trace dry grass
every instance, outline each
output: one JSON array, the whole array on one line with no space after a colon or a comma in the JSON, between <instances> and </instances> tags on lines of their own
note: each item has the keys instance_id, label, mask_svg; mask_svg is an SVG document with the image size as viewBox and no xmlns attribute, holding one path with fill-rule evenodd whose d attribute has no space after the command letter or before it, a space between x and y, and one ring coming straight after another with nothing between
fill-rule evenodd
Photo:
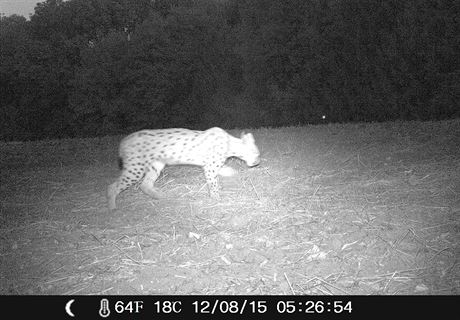
<instances>
[{"instance_id":1,"label":"dry grass","mask_svg":"<svg viewBox=\"0 0 460 320\"><path fill-rule=\"evenodd\" d=\"M262 163L258 168L248 169L236 159L229 163L240 172L234 177L222 179L222 201L209 200L201 169L188 167L168 167L157 183L170 198L155 202L136 190L127 191L119 198L119 209L113 213L106 212L105 188L117 175L116 158L118 137L21 143L1 143L0 228L0 294L458 294L460 286L459 269L460 159L460 120L438 122L402 122L375 124L350 124L255 130L254 135L262 153Z\"/></svg>"}]
</instances>

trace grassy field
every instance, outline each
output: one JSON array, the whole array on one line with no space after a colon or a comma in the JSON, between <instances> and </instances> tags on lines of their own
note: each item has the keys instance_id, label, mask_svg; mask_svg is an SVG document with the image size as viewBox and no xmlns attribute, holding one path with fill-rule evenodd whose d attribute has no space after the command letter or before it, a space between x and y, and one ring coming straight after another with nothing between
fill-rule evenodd
<instances>
[{"instance_id":1,"label":"grassy field","mask_svg":"<svg viewBox=\"0 0 460 320\"><path fill-rule=\"evenodd\" d=\"M460 212L460 120L437 122L394 122L390 123L329 125L253 130L262 158L261 166L247 169L238 159L228 161L238 172L237 176L220 179L222 187L220 202L209 199L202 169L191 167L168 167L160 177L158 185L169 198L159 201L150 199L137 189L130 190L120 195L117 210L109 214L106 208L106 188L118 175L117 148L120 137L16 143L0 143L0 294L422 294L460 294L459 246Z\"/></svg>"}]
</instances>

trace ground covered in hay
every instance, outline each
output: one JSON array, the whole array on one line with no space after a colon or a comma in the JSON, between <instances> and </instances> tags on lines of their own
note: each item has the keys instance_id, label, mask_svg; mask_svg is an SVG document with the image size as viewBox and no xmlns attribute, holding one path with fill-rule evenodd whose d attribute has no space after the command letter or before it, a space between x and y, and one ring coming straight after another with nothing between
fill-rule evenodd
<instances>
[{"instance_id":1,"label":"ground covered in hay","mask_svg":"<svg viewBox=\"0 0 460 320\"><path fill-rule=\"evenodd\" d=\"M127 191L119 197L118 210L109 214L106 208L105 189L117 176L117 147L120 137L17 143L0 143L0 202L0 294L413 294L460 294L459 246L460 212L460 120L438 122L400 122L373 124L348 124L252 130L262 154L261 166L247 169L239 160L228 161L239 172L235 177L221 178L222 200L214 201L208 198L202 170L192 167L168 167L157 183L169 198L159 201L150 199L138 190Z\"/></svg>"}]
</instances>

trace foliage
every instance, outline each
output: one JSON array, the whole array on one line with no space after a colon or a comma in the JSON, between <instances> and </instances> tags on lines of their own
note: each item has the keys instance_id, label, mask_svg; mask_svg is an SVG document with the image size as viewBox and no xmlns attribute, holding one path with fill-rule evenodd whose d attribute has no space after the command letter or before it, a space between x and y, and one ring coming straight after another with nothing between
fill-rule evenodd
<instances>
[{"instance_id":1,"label":"foliage","mask_svg":"<svg viewBox=\"0 0 460 320\"><path fill-rule=\"evenodd\" d=\"M213 126L236 127L276 126L318 122L324 114L331 121L381 121L395 119L436 119L460 116L460 21L460 4L453 0L388 0L382 1L318 0L47 0L38 4L30 20L18 16L0 17L0 139L34 139L46 137L125 133L136 129L180 126L202 128Z\"/></svg>"}]
</instances>

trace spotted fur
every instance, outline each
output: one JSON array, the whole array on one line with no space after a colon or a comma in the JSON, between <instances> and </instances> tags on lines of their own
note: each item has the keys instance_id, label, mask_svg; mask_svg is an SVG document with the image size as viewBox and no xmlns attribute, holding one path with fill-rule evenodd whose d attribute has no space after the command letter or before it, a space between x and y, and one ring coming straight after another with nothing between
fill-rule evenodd
<instances>
[{"instance_id":1,"label":"spotted fur","mask_svg":"<svg viewBox=\"0 0 460 320\"><path fill-rule=\"evenodd\" d=\"M235 138L222 129L216 127L203 131L198 131L186 129L172 129L144 130L136 132L126 137L121 141L119 149L119 157L121 161L122 171L120 177L108 187L108 204L109 210L115 209L117 195L132 186L137 184L144 193L155 198L163 197L162 193L154 187L154 183L166 165L194 165L203 167L211 198L219 198L217 175L230 175L234 172L230 168L223 165L228 157L237 157L245 161L247 165L251 167L260 164L259 152L251 133L241 135L241 138Z\"/></svg>"}]
</instances>

